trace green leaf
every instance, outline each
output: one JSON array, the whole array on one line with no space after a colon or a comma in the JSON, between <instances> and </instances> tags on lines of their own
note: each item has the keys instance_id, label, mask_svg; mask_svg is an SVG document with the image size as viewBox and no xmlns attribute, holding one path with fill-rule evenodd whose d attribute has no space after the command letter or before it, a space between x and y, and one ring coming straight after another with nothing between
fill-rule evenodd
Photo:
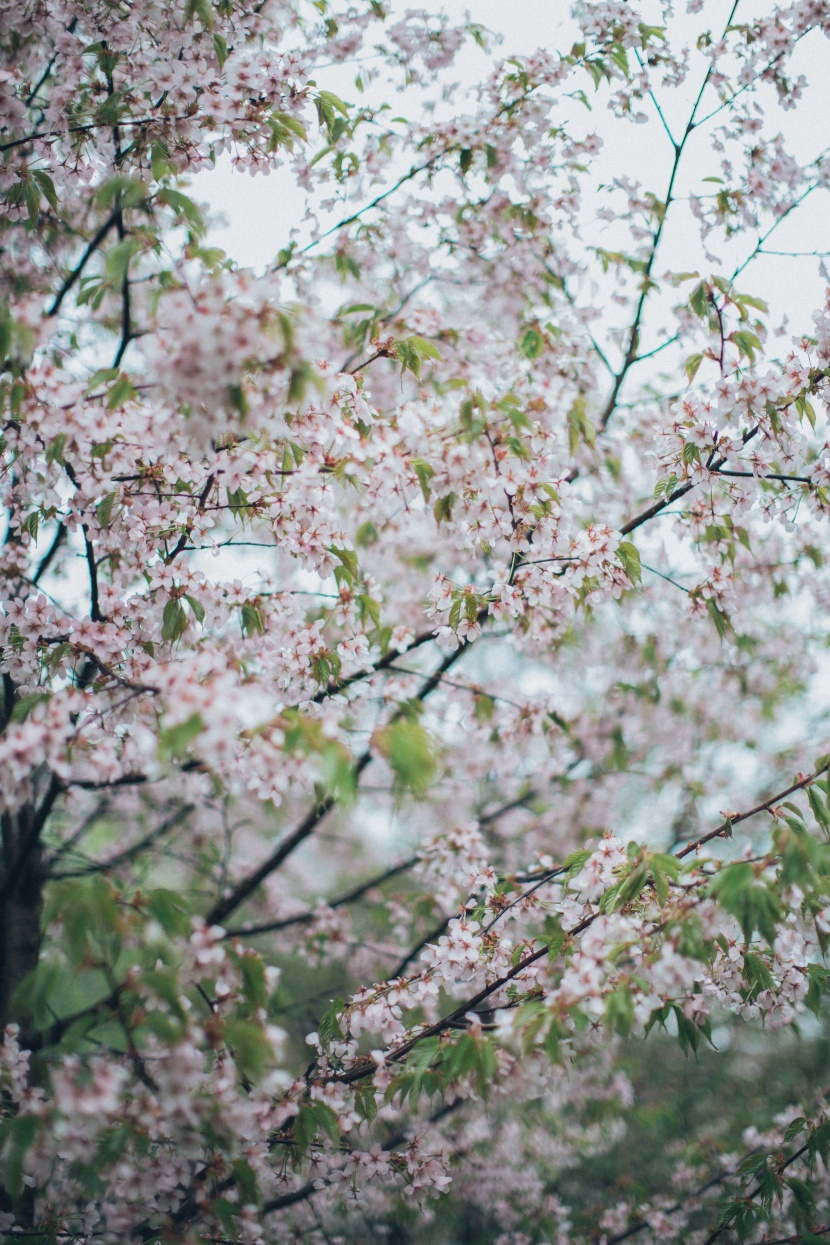
<instances>
[{"instance_id":1,"label":"green leaf","mask_svg":"<svg viewBox=\"0 0 830 1245\"><path fill-rule=\"evenodd\" d=\"M112 516L113 510L118 494L114 491L105 495L98 504L95 511L97 521L103 528L108 529L112 521Z\"/></svg>"},{"instance_id":2,"label":"green leaf","mask_svg":"<svg viewBox=\"0 0 830 1245\"><path fill-rule=\"evenodd\" d=\"M566 874L567 880L570 881L580 873L585 864L593 853L587 849L580 849L568 855L563 863L563 868Z\"/></svg>"},{"instance_id":3,"label":"green leaf","mask_svg":"<svg viewBox=\"0 0 830 1245\"><path fill-rule=\"evenodd\" d=\"M162 640L174 644L186 630L188 620L186 612L179 598L171 598L165 605L163 613L162 630Z\"/></svg>"},{"instance_id":4,"label":"green leaf","mask_svg":"<svg viewBox=\"0 0 830 1245\"><path fill-rule=\"evenodd\" d=\"M530 360L535 360L543 353L545 344L543 335L537 328L528 328L520 339L519 346L522 353Z\"/></svg>"},{"instance_id":5,"label":"green leaf","mask_svg":"<svg viewBox=\"0 0 830 1245\"><path fill-rule=\"evenodd\" d=\"M803 1131L806 1126L806 1119L803 1117L796 1117L788 1126L785 1132L783 1139L784 1144L788 1144Z\"/></svg>"},{"instance_id":6,"label":"green leaf","mask_svg":"<svg viewBox=\"0 0 830 1245\"><path fill-rule=\"evenodd\" d=\"M671 1009L676 1019L679 1043L684 1054L688 1057L690 1053L696 1055L699 1046L701 1031L693 1021L686 1017L681 1008L675 1004L671 1004Z\"/></svg>"},{"instance_id":7,"label":"green leaf","mask_svg":"<svg viewBox=\"0 0 830 1245\"><path fill-rule=\"evenodd\" d=\"M104 263L106 276L110 285L121 289L127 277L131 260L138 250L139 243L134 237L130 236L118 242L107 252Z\"/></svg>"},{"instance_id":8,"label":"green leaf","mask_svg":"<svg viewBox=\"0 0 830 1245\"><path fill-rule=\"evenodd\" d=\"M720 639L723 640L729 626L729 617L721 610L713 599L709 598L706 603L708 612L714 623L717 632Z\"/></svg>"},{"instance_id":9,"label":"green leaf","mask_svg":"<svg viewBox=\"0 0 830 1245\"><path fill-rule=\"evenodd\" d=\"M668 878L665 872L659 865L652 861L650 866L650 870L654 886L656 898L661 907L665 905L668 900L670 892L670 887Z\"/></svg>"},{"instance_id":10,"label":"green leaf","mask_svg":"<svg viewBox=\"0 0 830 1245\"><path fill-rule=\"evenodd\" d=\"M268 990L265 972L265 966L262 960L258 955L249 953L239 956L237 961L242 979L242 986L245 997L254 1007L265 1007L268 1001Z\"/></svg>"},{"instance_id":11,"label":"green leaf","mask_svg":"<svg viewBox=\"0 0 830 1245\"><path fill-rule=\"evenodd\" d=\"M349 105L345 103L336 95L329 91L321 90L318 95L318 100L339 112L346 118L349 114Z\"/></svg>"},{"instance_id":12,"label":"green leaf","mask_svg":"<svg viewBox=\"0 0 830 1245\"><path fill-rule=\"evenodd\" d=\"M23 529L28 532L33 541L36 545L38 535L40 515L38 511L34 511L25 517L23 524Z\"/></svg>"},{"instance_id":13,"label":"green leaf","mask_svg":"<svg viewBox=\"0 0 830 1245\"><path fill-rule=\"evenodd\" d=\"M157 887L147 897L147 911L162 927L167 933L177 936L185 936L190 929L191 910L179 892Z\"/></svg>"},{"instance_id":14,"label":"green leaf","mask_svg":"<svg viewBox=\"0 0 830 1245\"><path fill-rule=\"evenodd\" d=\"M163 187L159 192L157 198L159 202L172 208L178 218L183 219L197 238L201 238L206 231L206 223L201 209L191 198L180 191L171 187Z\"/></svg>"},{"instance_id":15,"label":"green leaf","mask_svg":"<svg viewBox=\"0 0 830 1245\"><path fill-rule=\"evenodd\" d=\"M275 110L270 116L267 123L271 133L270 149L275 150L280 147L293 148L295 140L299 138L304 143L308 138L305 127L299 119L291 114ZM289 247L280 252L279 262L284 265L291 257L293 248Z\"/></svg>"},{"instance_id":16,"label":"green leaf","mask_svg":"<svg viewBox=\"0 0 830 1245\"><path fill-rule=\"evenodd\" d=\"M705 282L700 282L693 290L689 298L689 304L693 312L701 319L708 319L710 304L710 294Z\"/></svg>"},{"instance_id":17,"label":"green leaf","mask_svg":"<svg viewBox=\"0 0 830 1245\"><path fill-rule=\"evenodd\" d=\"M547 947L549 957L552 961L559 955L564 944L565 934L561 923L557 917L548 915L545 919L542 935L538 936L537 940Z\"/></svg>"},{"instance_id":18,"label":"green leaf","mask_svg":"<svg viewBox=\"0 0 830 1245\"><path fill-rule=\"evenodd\" d=\"M694 353L686 361L685 366L685 370L688 382L691 384L695 377L703 359L703 355L699 353Z\"/></svg>"},{"instance_id":19,"label":"green leaf","mask_svg":"<svg viewBox=\"0 0 830 1245\"><path fill-rule=\"evenodd\" d=\"M210 1202L211 1211L216 1217L224 1231L225 1237L238 1239L237 1232L237 1218L240 1212L240 1205L222 1197L215 1197Z\"/></svg>"},{"instance_id":20,"label":"green leaf","mask_svg":"<svg viewBox=\"0 0 830 1245\"><path fill-rule=\"evenodd\" d=\"M242 421L244 421L248 413L248 403L246 393L244 387L238 383L234 383L228 386L228 399L231 407L238 412Z\"/></svg>"},{"instance_id":21,"label":"green leaf","mask_svg":"<svg viewBox=\"0 0 830 1245\"><path fill-rule=\"evenodd\" d=\"M345 748L339 743L332 741L324 750L320 759L320 781L325 791L336 798L343 805L349 805L355 797L357 785L357 777L351 758ZM331 672L336 678L339 674L339 666ZM319 681L324 684L328 682L327 678Z\"/></svg>"},{"instance_id":22,"label":"green leaf","mask_svg":"<svg viewBox=\"0 0 830 1245\"><path fill-rule=\"evenodd\" d=\"M145 183L141 179L125 174L117 174L103 182L96 192L94 200L96 207L103 209L110 209L117 203L122 208L128 208L137 206L147 197L148 189ZM159 198L163 200L162 196L165 192L160 192Z\"/></svg>"},{"instance_id":23,"label":"green leaf","mask_svg":"<svg viewBox=\"0 0 830 1245\"><path fill-rule=\"evenodd\" d=\"M374 1085L364 1085L357 1089L355 1100L355 1105L358 1112L367 1123L371 1124L377 1115L378 1108L375 1096Z\"/></svg>"},{"instance_id":24,"label":"green leaf","mask_svg":"<svg viewBox=\"0 0 830 1245\"><path fill-rule=\"evenodd\" d=\"M3 1184L13 1198L19 1198L23 1191L23 1170L25 1158L36 1137L40 1122L38 1116L31 1114L21 1114L4 1120L0 1126L0 1145L3 1156L2 1172Z\"/></svg>"},{"instance_id":25,"label":"green leaf","mask_svg":"<svg viewBox=\"0 0 830 1245\"><path fill-rule=\"evenodd\" d=\"M102 368L95 371L87 383L87 393L90 394L96 389L98 385L109 382L116 379L120 371L116 368Z\"/></svg>"},{"instance_id":26,"label":"green leaf","mask_svg":"<svg viewBox=\"0 0 830 1245\"><path fill-rule=\"evenodd\" d=\"M74 966L82 965L92 951L96 959L113 959L120 948L119 915L115 892L110 884L99 875L88 879L68 880L54 887L45 906L44 919L50 921L59 919L63 928L62 945Z\"/></svg>"},{"instance_id":27,"label":"green leaf","mask_svg":"<svg viewBox=\"0 0 830 1245\"><path fill-rule=\"evenodd\" d=\"M729 339L738 347L739 353L749 359L750 363L754 363L755 359L756 351L760 352L762 348L761 343L757 335L747 330L737 330L730 334Z\"/></svg>"},{"instance_id":28,"label":"green leaf","mask_svg":"<svg viewBox=\"0 0 830 1245\"><path fill-rule=\"evenodd\" d=\"M628 1037L632 1031L634 1016L634 1004L631 992L627 987L620 987L610 993L607 997L604 1010L604 1020L609 1029L623 1037Z\"/></svg>"},{"instance_id":29,"label":"green leaf","mask_svg":"<svg viewBox=\"0 0 830 1245\"><path fill-rule=\"evenodd\" d=\"M45 457L48 464L56 463L61 466L65 465L63 454L67 439L65 434L60 433L51 441L47 447Z\"/></svg>"},{"instance_id":30,"label":"green leaf","mask_svg":"<svg viewBox=\"0 0 830 1245\"><path fill-rule=\"evenodd\" d=\"M36 225L39 217L39 212L41 195L38 187L34 181L26 181L23 185L23 198L26 205L28 216L30 226Z\"/></svg>"},{"instance_id":31,"label":"green leaf","mask_svg":"<svg viewBox=\"0 0 830 1245\"><path fill-rule=\"evenodd\" d=\"M450 492L437 500L433 508L433 513L437 523L446 522L451 520L453 508L458 499L458 495L454 492Z\"/></svg>"},{"instance_id":32,"label":"green leaf","mask_svg":"<svg viewBox=\"0 0 830 1245\"><path fill-rule=\"evenodd\" d=\"M359 577L359 568L357 555L355 550L331 546L328 551L340 561L340 567L335 568L335 579L342 580L350 586L356 585Z\"/></svg>"},{"instance_id":33,"label":"green leaf","mask_svg":"<svg viewBox=\"0 0 830 1245\"><path fill-rule=\"evenodd\" d=\"M580 394L575 400L568 413L567 420L570 453L575 453L581 440L591 447L594 447L596 434L594 426L587 414L587 405L585 395Z\"/></svg>"},{"instance_id":34,"label":"green leaf","mask_svg":"<svg viewBox=\"0 0 830 1245\"><path fill-rule=\"evenodd\" d=\"M370 519L360 525L357 530L354 537L355 543L358 547L366 547L377 543L379 536L378 529Z\"/></svg>"},{"instance_id":35,"label":"green leaf","mask_svg":"<svg viewBox=\"0 0 830 1245\"><path fill-rule=\"evenodd\" d=\"M636 545L629 541L621 541L617 550L618 557L630 581L635 584L641 582L642 575L639 551Z\"/></svg>"},{"instance_id":36,"label":"green leaf","mask_svg":"<svg viewBox=\"0 0 830 1245\"><path fill-rule=\"evenodd\" d=\"M259 1205L262 1199L256 1174L248 1162L242 1158L236 1158L231 1164L233 1175L240 1193L242 1204Z\"/></svg>"},{"instance_id":37,"label":"green leaf","mask_svg":"<svg viewBox=\"0 0 830 1245\"><path fill-rule=\"evenodd\" d=\"M437 347L427 339L417 335L413 335L395 343L394 355L400 363L404 372L409 370L420 380L421 364L426 359L441 360L442 357Z\"/></svg>"},{"instance_id":38,"label":"green leaf","mask_svg":"<svg viewBox=\"0 0 830 1245\"><path fill-rule=\"evenodd\" d=\"M225 1023L225 1040L243 1074L255 1082L261 1078L273 1056L272 1048L262 1028L248 1021L231 1019Z\"/></svg>"},{"instance_id":39,"label":"green leaf","mask_svg":"<svg viewBox=\"0 0 830 1245\"><path fill-rule=\"evenodd\" d=\"M248 636L265 635L266 625L265 616L261 608L256 603L246 602L241 605L241 626L243 633Z\"/></svg>"},{"instance_id":40,"label":"green leaf","mask_svg":"<svg viewBox=\"0 0 830 1245\"><path fill-rule=\"evenodd\" d=\"M209 0L186 0L184 16L185 24L192 21L196 16L205 30L212 30L214 23L214 14Z\"/></svg>"},{"instance_id":41,"label":"green leaf","mask_svg":"<svg viewBox=\"0 0 830 1245\"><path fill-rule=\"evenodd\" d=\"M826 836L830 836L830 815L828 815L828 810L814 786L807 787L807 797L812 811L816 820Z\"/></svg>"},{"instance_id":42,"label":"green leaf","mask_svg":"<svg viewBox=\"0 0 830 1245\"><path fill-rule=\"evenodd\" d=\"M829 971L820 965L812 964L808 966L808 989L805 999L805 1004L808 1008L818 1019L820 1012L822 999Z\"/></svg>"},{"instance_id":43,"label":"green leaf","mask_svg":"<svg viewBox=\"0 0 830 1245\"><path fill-rule=\"evenodd\" d=\"M108 391L106 404L107 410L115 410L120 408L128 401L134 399L137 395L137 391L128 377L122 374Z\"/></svg>"},{"instance_id":44,"label":"green leaf","mask_svg":"<svg viewBox=\"0 0 830 1245\"><path fill-rule=\"evenodd\" d=\"M57 213L58 209L58 202L56 190L53 182L50 176L44 170L33 170L31 174L39 186L40 190L54 212Z\"/></svg>"},{"instance_id":45,"label":"green leaf","mask_svg":"<svg viewBox=\"0 0 830 1245\"><path fill-rule=\"evenodd\" d=\"M343 1034L339 1019L345 1005L343 998L335 998L320 1018L318 1025L318 1035L321 1044L325 1050L334 1039L343 1039Z\"/></svg>"},{"instance_id":46,"label":"green leaf","mask_svg":"<svg viewBox=\"0 0 830 1245\"><path fill-rule=\"evenodd\" d=\"M744 959L744 975L749 987L748 995L749 999L753 999L764 990L772 990L774 986L774 981L769 967L762 957L752 952L746 952Z\"/></svg>"},{"instance_id":47,"label":"green leaf","mask_svg":"<svg viewBox=\"0 0 830 1245\"><path fill-rule=\"evenodd\" d=\"M418 479L425 502L430 500L430 487L429 482L435 473L434 468L428 463L422 459L418 458L411 459L411 465Z\"/></svg>"},{"instance_id":48,"label":"green leaf","mask_svg":"<svg viewBox=\"0 0 830 1245\"><path fill-rule=\"evenodd\" d=\"M402 718L378 732L376 739L379 747L393 769L398 785L420 796L426 793L436 772L437 765L430 738L418 721L410 718Z\"/></svg>"},{"instance_id":49,"label":"green leaf","mask_svg":"<svg viewBox=\"0 0 830 1245\"><path fill-rule=\"evenodd\" d=\"M214 33L213 38L213 46L221 69L227 59L228 53L227 43L223 37Z\"/></svg>"},{"instance_id":50,"label":"green leaf","mask_svg":"<svg viewBox=\"0 0 830 1245\"><path fill-rule=\"evenodd\" d=\"M737 1169L741 1176L749 1176L757 1178L758 1174L768 1166L769 1160L768 1153L763 1153L751 1154L742 1160Z\"/></svg>"},{"instance_id":51,"label":"green leaf","mask_svg":"<svg viewBox=\"0 0 830 1245\"><path fill-rule=\"evenodd\" d=\"M204 607L200 601L190 594L186 594L185 599L188 603L196 619L200 624L204 622L205 612Z\"/></svg>"},{"instance_id":52,"label":"green leaf","mask_svg":"<svg viewBox=\"0 0 830 1245\"><path fill-rule=\"evenodd\" d=\"M182 722L161 732L159 750L162 755L175 759L180 758L185 755L191 742L204 730L204 723L199 713L195 713Z\"/></svg>"},{"instance_id":53,"label":"green leaf","mask_svg":"<svg viewBox=\"0 0 830 1245\"><path fill-rule=\"evenodd\" d=\"M762 312L767 314L769 310L768 304L763 300L759 298L745 294L739 294L734 296L734 302L740 306L749 306Z\"/></svg>"},{"instance_id":54,"label":"green leaf","mask_svg":"<svg viewBox=\"0 0 830 1245\"><path fill-rule=\"evenodd\" d=\"M787 1177L785 1182L791 1193L795 1204L797 1221L801 1224L812 1221L815 1214L815 1204L813 1192L807 1182L795 1177Z\"/></svg>"},{"instance_id":55,"label":"green leaf","mask_svg":"<svg viewBox=\"0 0 830 1245\"><path fill-rule=\"evenodd\" d=\"M615 910L638 898L648 881L648 870L643 866L638 866L625 878L617 885L613 909L608 910Z\"/></svg>"},{"instance_id":56,"label":"green leaf","mask_svg":"<svg viewBox=\"0 0 830 1245\"><path fill-rule=\"evenodd\" d=\"M760 1183L760 1198L767 1211L771 1208L774 1198L781 1198L781 1179L778 1173L774 1168L768 1166L761 1172Z\"/></svg>"},{"instance_id":57,"label":"green leaf","mask_svg":"<svg viewBox=\"0 0 830 1245\"><path fill-rule=\"evenodd\" d=\"M781 918L780 906L772 889L764 884L756 882L752 866L745 862L734 862L723 867L708 886L709 894L713 895L724 909L737 918L748 944L757 929L770 945L775 941L777 925Z\"/></svg>"}]
</instances>

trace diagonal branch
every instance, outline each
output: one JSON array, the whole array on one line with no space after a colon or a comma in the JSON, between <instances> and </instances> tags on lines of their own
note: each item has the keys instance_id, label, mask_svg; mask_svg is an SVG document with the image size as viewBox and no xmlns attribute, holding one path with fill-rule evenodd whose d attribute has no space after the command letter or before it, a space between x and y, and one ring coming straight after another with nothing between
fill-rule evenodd
<instances>
[{"instance_id":1,"label":"diagonal branch","mask_svg":"<svg viewBox=\"0 0 830 1245\"><path fill-rule=\"evenodd\" d=\"M488 984L436 1022L422 1029L399 1046L390 1050L387 1061L399 1063L421 1042L428 1038L438 1036L454 1026L487 999L507 985L529 967L549 953L547 944L527 953L508 971ZM755 807L726 821L683 849L679 856L684 856L717 837L728 837L734 825L774 806L794 791L808 787L823 773L827 771L830 762L826 762L822 768L799 780ZM370 1058L345 1071L332 1074L329 1079L348 1084L356 1083L374 1072L376 1064ZM598 911L588 915L566 932L566 938L574 938L590 927L600 915Z\"/></svg>"},{"instance_id":2,"label":"diagonal branch","mask_svg":"<svg viewBox=\"0 0 830 1245\"><path fill-rule=\"evenodd\" d=\"M329 794L314 805L291 834L279 844L272 854L215 903L205 918L208 924L219 924L248 898L269 875L273 873L296 848L309 837L324 818L339 803L337 795ZM421 702L440 684L443 675L466 651L469 645L465 643L445 657L434 672L427 678L414 699ZM356 761L352 769L353 776L356 781L372 760L372 749L367 749ZM390 721L398 720L403 711L398 709Z\"/></svg>"},{"instance_id":3,"label":"diagonal branch","mask_svg":"<svg viewBox=\"0 0 830 1245\"><path fill-rule=\"evenodd\" d=\"M415 856L393 866L365 881L344 894L327 902L327 908L336 909L357 901L370 891L413 867L419 860L419 856ZM248 937L273 932L298 925L310 923L314 918L314 910L262 924L243 926L225 931L225 938Z\"/></svg>"},{"instance_id":4,"label":"diagonal branch","mask_svg":"<svg viewBox=\"0 0 830 1245\"><path fill-rule=\"evenodd\" d=\"M93 236L75 267L65 279L47 312L47 317L54 317L60 309L63 301L79 279L88 261L100 246L110 229L115 226L120 214L120 208L110 214Z\"/></svg>"}]
</instances>

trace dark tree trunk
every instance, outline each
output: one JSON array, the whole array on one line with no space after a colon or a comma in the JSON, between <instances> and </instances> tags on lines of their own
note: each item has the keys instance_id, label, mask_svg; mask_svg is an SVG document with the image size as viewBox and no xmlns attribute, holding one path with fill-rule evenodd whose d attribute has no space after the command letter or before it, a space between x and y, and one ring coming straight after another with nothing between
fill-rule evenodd
<instances>
[{"instance_id":1,"label":"dark tree trunk","mask_svg":"<svg viewBox=\"0 0 830 1245\"><path fill-rule=\"evenodd\" d=\"M0 1032L10 1022L25 1023L28 1018L28 1009L25 998L19 998L18 987L37 966L41 944L41 918L43 903L44 872L40 833L58 790L53 782L39 810L29 804L13 813L2 814L2 855L0 859ZM22 1197L14 1201L0 1183L0 1210L14 1212L18 1225L29 1229L34 1225L35 1189L24 1188Z\"/></svg>"},{"instance_id":2,"label":"dark tree trunk","mask_svg":"<svg viewBox=\"0 0 830 1245\"><path fill-rule=\"evenodd\" d=\"M20 1001L13 1009L12 1002L19 985L37 965L40 950L44 876L40 832L46 814L53 801L48 797L44 805L37 812L30 804L14 813L5 813L2 817L3 851L0 866L0 1028L13 1021L20 1022L26 1018L25 1002Z\"/></svg>"}]
</instances>

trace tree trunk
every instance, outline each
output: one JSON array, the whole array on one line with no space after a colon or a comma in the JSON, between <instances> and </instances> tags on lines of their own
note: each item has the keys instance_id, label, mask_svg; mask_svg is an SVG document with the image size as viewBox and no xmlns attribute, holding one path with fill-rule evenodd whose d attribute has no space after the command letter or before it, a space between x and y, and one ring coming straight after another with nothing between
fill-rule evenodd
<instances>
[{"instance_id":1,"label":"tree trunk","mask_svg":"<svg viewBox=\"0 0 830 1245\"><path fill-rule=\"evenodd\" d=\"M25 1018L26 1008L19 1003L12 1011L12 1000L20 984L37 965L40 950L44 876L40 832L43 821L43 810L36 811L30 804L14 813L3 813L2 818L3 851L0 866L0 1028L13 1021L19 1022Z\"/></svg>"}]
</instances>

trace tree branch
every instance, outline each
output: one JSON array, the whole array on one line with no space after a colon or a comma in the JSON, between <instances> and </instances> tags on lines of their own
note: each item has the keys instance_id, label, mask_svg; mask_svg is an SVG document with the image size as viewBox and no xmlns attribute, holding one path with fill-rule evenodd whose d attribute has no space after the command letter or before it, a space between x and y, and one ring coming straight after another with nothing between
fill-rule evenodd
<instances>
[{"instance_id":1,"label":"tree branch","mask_svg":"<svg viewBox=\"0 0 830 1245\"><path fill-rule=\"evenodd\" d=\"M280 843L273 853L246 877L237 882L230 892L215 903L205 918L208 924L220 924L228 914L241 905L258 887L312 833L323 819L338 803L338 796L329 794L315 804L292 833ZM425 681L414 699L422 702L439 684L442 676L466 651L468 644L462 644L459 648L445 657L434 672ZM356 761L352 769L355 783L372 759L372 752L368 748ZM397 720L403 711L399 710L392 716L391 721Z\"/></svg>"},{"instance_id":2,"label":"tree branch","mask_svg":"<svg viewBox=\"0 0 830 1245\"><path fill-rule=\"evenodd\" d=\"M88 261L101 244L109 231L116 223L121 210L117 210L110 214L93 236L82 255L78 263L64 281L47 312L47 317L54 317L59 310L64 299L74 286L81 275Z\"/></svg>"}]
</instances>

